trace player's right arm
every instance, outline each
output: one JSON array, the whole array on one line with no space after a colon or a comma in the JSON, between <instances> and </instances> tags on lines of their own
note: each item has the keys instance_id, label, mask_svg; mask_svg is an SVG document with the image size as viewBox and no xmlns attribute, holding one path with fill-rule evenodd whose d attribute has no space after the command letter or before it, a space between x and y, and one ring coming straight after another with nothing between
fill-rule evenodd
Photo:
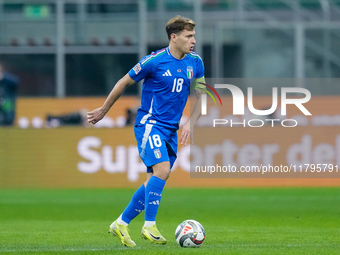
<instances>
[{"instance_id":1,"label":"player's right arm","mask_svg":"<svg viewBox=\"0 0 340 255\"><path fill-rule=\"evenodd\" d=\"M102 119L112 106L118 99L127 87L135 82L130 76L128 73L118 81L115 85L102 106L92 111L87 113L87 119L89 123L95 124Z\"/></svg>"}]
</instances>

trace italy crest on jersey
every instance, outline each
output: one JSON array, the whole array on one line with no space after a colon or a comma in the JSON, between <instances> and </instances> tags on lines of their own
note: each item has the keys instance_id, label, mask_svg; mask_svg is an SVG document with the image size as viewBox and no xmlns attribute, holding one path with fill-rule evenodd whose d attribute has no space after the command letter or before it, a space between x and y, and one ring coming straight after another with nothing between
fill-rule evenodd
<instances>
[{"instance_id":1,"label":"italy crest on jersey","mask_svg":"<svg viewBox=\"0 0 340 255\"><path fill-rule=\"evenodd\" d=\"M154 154L157 159L161 158L161 153L159 149L155 149L154 152Z\"/></svg>"},{"instance_id":2,"label":"italy crest on jersey","mask_svg":"<svg viewBox=\"0 0 340 255\"><path fill-rule=\"evenodd\" d=\"M188 66L187 69L187 75L188 79L192 79L193 77L193 67L192 66Z\"/></svg>"}]
</instances>

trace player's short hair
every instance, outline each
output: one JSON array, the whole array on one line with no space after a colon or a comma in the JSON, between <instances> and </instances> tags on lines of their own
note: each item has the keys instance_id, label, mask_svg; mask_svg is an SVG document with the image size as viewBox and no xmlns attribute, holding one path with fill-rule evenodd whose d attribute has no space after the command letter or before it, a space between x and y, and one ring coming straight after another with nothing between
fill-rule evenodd
<instances>
[{"instance_id":1,"label":"player's short hair","mask_svg":"<svg viewBox=\"0 0 340 255\"><path fill-rule=\"evenodd\" d=\"M171 34L175 34L179 33L183 30L185 29L191 31L194 29L195 25L196 25L194 21L188 18L178 15L176 16L167 22L166 29L167 34L169 41L171 37Z\"/></svg>"}]
</instances>

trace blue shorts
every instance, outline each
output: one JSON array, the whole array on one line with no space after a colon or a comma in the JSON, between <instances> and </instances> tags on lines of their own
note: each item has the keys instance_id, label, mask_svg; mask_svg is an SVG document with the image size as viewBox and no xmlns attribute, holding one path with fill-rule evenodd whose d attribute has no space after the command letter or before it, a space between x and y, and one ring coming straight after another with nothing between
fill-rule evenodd
<instances>
[{"instance_id":1,"label":"blue shorts","mask_svg":"<svg viewBox=\"0 0 340 255\"><path fill-rule=\"evenodd\" d=\"M176 130L172 130L152 124L148 123L144 124L136 124L134 130L137 143L140 157L146 166L147 168L147 172L153 172L152 166L158 163L168 161L170 162L170 169L171 169L177 157L177 148L178 146L177 141L178 139Z\"/></svg>"}]
</instances>

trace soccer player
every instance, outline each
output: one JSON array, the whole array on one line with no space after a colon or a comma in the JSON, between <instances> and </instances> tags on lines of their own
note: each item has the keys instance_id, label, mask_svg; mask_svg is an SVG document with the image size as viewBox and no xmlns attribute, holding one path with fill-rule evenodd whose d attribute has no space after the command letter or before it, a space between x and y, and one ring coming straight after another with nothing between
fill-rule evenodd
<instances>
[{"instance_id":1,"label":"soccer player","mask_svg":"<svg viewBox=\"0 0 340 255\"><path fill-rule=\"evenodd\" d=\"M191 19L177 16L168 21L166 28L169 41L169 46L144 57L122 78L116 84L101 107L88 113L88 122L94 124L103 118L122 93L126 87L144 79L140 108L138 110L134 130L140 156L147 168L147 177L145 182L134 194L130 202L121 215L110 226L110 232L119 238L124 245L130 247L136 246L135 242L130 237L127 226L138 214L145 210L145 223L142 229L142 237L154 243L165 244L166 240L158 231L155 220L162 196L162 191L177 156L177 132L180 120L189 95L190 87L194 82L205 82L203 61L193 50L195 43L195 23ZM194 125L200 115L200 90L196 90L197 100L188 122L184 124L179 140L181 144L186 144L191 133Z\"/></svg>"}]
</instances>

